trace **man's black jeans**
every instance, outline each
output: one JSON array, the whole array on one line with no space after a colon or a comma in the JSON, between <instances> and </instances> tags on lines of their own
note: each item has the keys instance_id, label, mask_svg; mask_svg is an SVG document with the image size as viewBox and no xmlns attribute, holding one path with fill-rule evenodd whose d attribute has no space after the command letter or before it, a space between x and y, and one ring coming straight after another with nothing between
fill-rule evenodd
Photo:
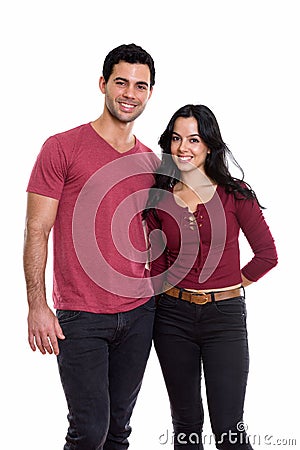
<instances>
[{"instance_id":1,"label":"man's black jeans","mask_svg":"<svg viewBox=\"0 0 300 450\"><path fill-rule=\"evenodd\" d=\"M141 385L151 346L155 308L155 301L152 297L146 304L128 312L113 314L98 314L76 311L57 311L58 318L66 339L60 342L60 353L58 357L58 362L61 379L69 409L69 426L64 450L123 450L128 448L128 437L131 431L129 422Z\"/></svg>"},{"instance_id":2,"label":"man's black jeans","mask_svg":"<svg viewBox=\"0 0 300 450\"><path fill-rule=\"evenodd\" d=\"M244 298L240 297L199 305L194 304L163 294L158 304L154 331L154 342L163 373L169 395L174 432L174 448L178 450L190 450L203 449L203 441L202 430L204 418L203 407L201 397L201 378L202 366L205 380L208 407L212 429L218 449L252 449L248 438L243 431L243 408L247 381L249 361L246 322L246 307Z\"/></svg>"}]
</instances>

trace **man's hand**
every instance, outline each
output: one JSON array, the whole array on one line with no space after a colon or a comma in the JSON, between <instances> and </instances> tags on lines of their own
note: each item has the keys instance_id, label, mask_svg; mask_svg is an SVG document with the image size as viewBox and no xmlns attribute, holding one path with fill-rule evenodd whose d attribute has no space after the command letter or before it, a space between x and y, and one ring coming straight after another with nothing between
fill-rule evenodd
<instances>
[{"instance_id":1,"label":"man's hand","mask_svg":"<svg viewBox=\"0 0 300 450\"><path fill-rule=\"evenodd\" d=\"M65 337L60 326L57 318L50 308L46 304L42 306L40 304L38 307L30 306L28 317L28 339L30 347L34 352L38 348L42 354L46 354L47 351L50 354L54 353L57 357L59 353L58 339L65 339Z\"/></svg>"}]
</instances>

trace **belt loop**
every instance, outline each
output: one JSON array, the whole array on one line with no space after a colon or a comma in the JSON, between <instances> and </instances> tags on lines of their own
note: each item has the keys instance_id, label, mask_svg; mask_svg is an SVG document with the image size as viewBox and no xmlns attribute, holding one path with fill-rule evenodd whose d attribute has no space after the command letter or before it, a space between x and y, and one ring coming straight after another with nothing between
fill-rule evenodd
<instances>
[{"instance_id":1,"label":"belt loop","mask_svg":"<svg viewBox=\"0 0 300 450\"><path fill-rule=\"evenodd\" d=\"M214 292L211 292L210 296L211 295L212 302L214 303L215 301L215 296Z\"/></svg>"},{"instance_id":2,"label":"belt loop","mask_svg":"<svg viewBox=\"0 0 300 450\"><path fill-rule=\"evenodd\" d=\"M241 287L243 291L243 295L244 299L246 298L245 289L243 285Z\"/></svg>"},{"instance_id":3,"label":"belt loop","mask_svg":"<svg viewBox=\"0 0 300 450\"><path fill-rule=\"evenodd\" d=\"M179 288L179 297L178 297L180 301L182 299L182 295L183 289L181 288Z\"/></svg>"}]
</instances>

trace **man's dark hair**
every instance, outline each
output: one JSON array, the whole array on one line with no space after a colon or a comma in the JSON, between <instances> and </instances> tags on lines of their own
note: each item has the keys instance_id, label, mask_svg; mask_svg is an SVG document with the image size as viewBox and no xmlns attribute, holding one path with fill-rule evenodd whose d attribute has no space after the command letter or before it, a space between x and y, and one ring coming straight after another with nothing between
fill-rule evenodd
<instances>
[{"instance_id":1,"label":"man's dark hair","mask_svg":"<svg viewBox=\"0 0 300 450\"><path fill-rule=\"evenodd\" d=\"M113 70L114 65L122 61L132 64L143 64L148 65L150 72L150 88L155 84L155 71L154 62L150 54L146 52L143 48L132 43L127 45L123 44L115 48L109 52L104 61L103 68L103 76L106 82L107 82Z\"/></svg>"}]
</instances>

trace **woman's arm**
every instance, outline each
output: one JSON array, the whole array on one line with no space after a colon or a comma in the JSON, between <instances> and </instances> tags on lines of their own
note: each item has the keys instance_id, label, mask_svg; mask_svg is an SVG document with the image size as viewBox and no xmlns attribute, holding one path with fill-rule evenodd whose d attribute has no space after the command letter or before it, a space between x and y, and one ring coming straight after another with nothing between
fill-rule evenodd
<instances>
[{"instance_id":1,"label":"woman's arm","mask_svg":"<svg viewBox=\"0 0 300 450\"><path fill-rule=\"evenodd\" d=\"M246 200L236 200L237 210L237 215L240 226L248 241L254 254L253 258L242 268L243 283L247 285L258 280L270 270L277 265L278 260L276 248L273 237L263 215L263 214L256 200Z\"/></svg>"},{"instance_id":2,"label":"woman's arm","mask_svg":"<svg viewBox=\"0 0 300 450\"><path fill-rule=\"evenodd\" d=\"M163 237L161 228L161 224L157 215L157 213L154 213L152 209L148 214L146 219L147 225L147 230L150 246L150 271L155 294L161 293L163 289L163 284L165 277L165 273L168 268L168 263L167 252L164 238Z\"/></svg>"}]
</instances>

